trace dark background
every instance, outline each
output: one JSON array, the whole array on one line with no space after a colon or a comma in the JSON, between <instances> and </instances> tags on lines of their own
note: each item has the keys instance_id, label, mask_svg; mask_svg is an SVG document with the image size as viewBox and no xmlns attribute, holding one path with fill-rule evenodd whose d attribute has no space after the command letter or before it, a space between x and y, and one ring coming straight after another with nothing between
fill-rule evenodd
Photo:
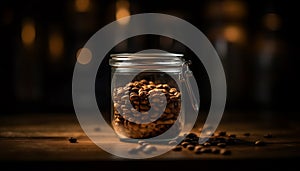
<instances>
[{"instance_id":1,"label":"dark background","mask_svg":"<svg viewBox=\"0 0 300 171\"><path fill-rule=\"evenodd\" d=\"M43 1L31 0L24 1L12 0L13 1L4 0L0 2L1 72L1 115L19 113L74 113L72 102L72 76L77 52L95 32L116 19L117 10L124 9L131 14L153 12L169 14L179 17L191 23L205 34L217 50L223 63L227 79L228 93L226 111L249 111L253 112L268 111L281 114L290 114L298 118L299 72L298 73L299 55L298 51L299 35L296 26L298 20L296 2L290 1L273 1L217 0L195 1L132 1L60 0ZM178 53L184 53L187 58L196 59L193 53L179 42L163 37L152 35L145 35L132 38L120 44L111 50L111 53L126 52L133 52L150 48L156 48ZM195 60L195 65L191 66L200 87L203 109L209 109L210 90L205 71L200 62ZM110 71L105 59L99 70L101 76L97 80L98 90L105 93L108 85ZM97 99L101 101L101 95Z\"/></svg>"}]
</instances>

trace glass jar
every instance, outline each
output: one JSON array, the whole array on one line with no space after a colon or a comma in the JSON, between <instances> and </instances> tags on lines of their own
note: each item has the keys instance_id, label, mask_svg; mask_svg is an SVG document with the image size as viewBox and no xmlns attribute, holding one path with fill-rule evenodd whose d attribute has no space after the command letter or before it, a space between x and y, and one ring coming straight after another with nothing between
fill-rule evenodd
<instances>
[{"instance_id":1,"label":"glass jar","mask_svg":"<svg viewBox=\"0 0 300 171\"><path fill-rule=\"evenodd\" d=\"M111 54L109 63L112 69L111 82L112 104L111 113L112 126L116 133L120 138L122 140L128 140L149 139L157 137L162 137L158 140L167 140L174 139L181 134L184 123L184 106L182 102L185 97L182 91L183 77L183 70L187 63L184 59L182 54L166 53L139 53L127 54Z\"/></svg>"}]
</instances>

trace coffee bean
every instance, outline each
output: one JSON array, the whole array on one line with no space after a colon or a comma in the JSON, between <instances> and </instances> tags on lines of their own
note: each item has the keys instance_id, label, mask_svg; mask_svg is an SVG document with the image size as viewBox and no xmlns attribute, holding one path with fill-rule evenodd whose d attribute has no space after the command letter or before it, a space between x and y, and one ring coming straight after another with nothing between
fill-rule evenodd
<instances>
[{"instance_id":1,"label":"coffee bean","mask_svg":"<svg viewBox=\"0 0 300 171\"><path fill-rule=\"evenodd\" d=\"M184 142L180 144L185 148L189 145L191 144L187 142Z\"/></svg>"},{"instance_id":2,"label":"coffee bean","mask_svg":"<svg viewBox=\"0 0 300 171\"><path fill-rule=\"evenodd\" d=\"M211 153L212 152L211 148L201 148L200 152L203 153Z\"/></svg>"},{"instance_id":3,"label":"coffee bean","mask_svg":"<svg viewBox=\"0 0 300 171\"><path fill-rule=\"evenodd\" d=\"M206 142L202 145L207 147L212 145L210 144L212 143L207 142Z\"/></svg>"},{"instance_id":4,"label":"coffee bean","mask_svg":"<svg viewBox=\"0 0 300 171\"><path fill-rule=\"evenodd\" d=\"M143 150L144 153L149 154L155 151L157 151L157 148L154 146L150 145L146 145L144 149Z\"/></svg>"},{"instance_id":5,"label":"coffee bean","mask_svg":"<svg viewBox=\"0 0 300 171\"><path fill-rule=\"evenodd\" d=\"M189 142L193 141L193 140L189 138L186 138L182 141L185 142Z\"/></svg>"},{"instance_id":6,"label":"coffee bean","mask_svg":"<svg viewBox=\"0 0 300 171\"><path fill-rule=\"evenodd\" d=\"M217 133L217 136L226 136L226 131L221 131Z\"/></svg>"},{"instance_id":7,"label":"coffee bean","mask_svg":"<svg viewBox=\"0 0 300 171\"><path fill-rule=\"evenodd\" d=\"M143 140L139 140L138 143L140 145L142 145L146 143L147 142Z\"/></svg>"},{"instance_id":8,"label":"coffee bean","mask_svg":"<svg viewBox=\"0 0 300 171\"><path fill-rule=\"evenodd\" d=\"M225 155L230 155L231 153L231 151L226 149L221 149L220 152L220 154Z\"/></svg>"},{"instance_id":9,"label":"coffee bean","mask_svg":"<svg viewBox=\"0 0 300 171\"><path fill-rule=\"evenodd\" d=\"M139 145L136 147L134 148L139 151L140 151L144 149L146 145L149 145L144 143L143 145Z\"/></svg>"},{"instance_id":10,"label":"coffee bean","mask_svg":"<svg viewBox=\"0 0 300 171\"><path fill-rule=\"evenodd\" d=\"M169 93L173 94L174 93L178 90L175 88L171 88L169 91Z\"/></svg>"},{"instance_id":11,"label":"coffee bean","mask_svg":"<svg viewBox=\"0 0 300 171\"><path fill-rule=\"evenodd\" d=\"M198 136L194 133L190 133L188 134L187 134L186 138L193 139L191 140L195 139L198 139Z\"/></svg>"},{"instance_id":12,"label":"coffee bean","mask_svg":"<svg viewBox=\"0 0 300 171\"><path fill-rule=\"evenodd\" d=\"M257 140L257 142L256 140L254 144L256 145L254 146L265 146L267 144L265 142L261 140Z\"/></svg>"},{"instance_id":13,"label":"coffee bean","mask_svg":"<svg viewBox=\"0 0 300 171\"><path fill-rule=\"evenodd\" d=\"M218 143L217 146L221 148L225 148L226 147L226 143Z\"/></svg>"},{"instance_id":14,"label":"coffee bean","mask_svg":"<svg viewBox=\"0 0 300 171\"><path fill-rule=\"evenodd\" d=\"M176 146L171 150L176 151L182 151L182 147L180 146Z\"/></svg>"},{"instance_id":15,"label":"coffee bean","mask_svg":"<svg viewBox=\"0 0 300 171\"><path fill-rule=\"evenodd\" d=\"M196 145L194 151L198 151L202 149L204 147L200 145L197 146Z\"/></svg>"},{"instance_id":16,"label":"coffee bean","mask_svg":"<svg viewBox=\"0 0 300 171\"><path fill-rule=\"evenodd\" d=\"M77 143L77 139L72 137L70 139L69 137L69 142L72 143Z\"/></svg>"},{"instance_id":17,"label":"coffee bean","mask_svg":"<svg viewBox=\"0 0 300 171\"><path fill-rule=\"evenodd\" d=\"M113 127L118 134L131 138L137 138L135 139L145 138L149 138L157 136L163 133L169 129L173 125L177 119L179 115L181 107L180 96L180 92L174 87L170 87L170 84L162 83L156 84L152 81L141 79L143 80L126 83L124 87L119 87L114 89L113 96L113 115ZM159 111L163 110L162 107L165 107L163 101L166 97L168 99L165 110L163 114L159 113ZM174 124L174 129L178 130L177 133L179 133L181 128L180 123L175 125ZM157 113L148 113L149 109L153 109ZM173 134L169 137L175 137L179 134ZM174 101L169 100L172 95L174 100ZM149 101L149 100L151 100L151 105ZM134 122L136 124L131 124Z\"/></svg>"},{"instance_id":18,"label":"coffee bean","mask_svg":"<svg viewBox=\"0 0 300 171\"><path fill-rule=\"evenodd\" d=\"M195 147L195 146L190 144L189 146L188 144L186 148L191 151L193 151Z\"/></svg>"},{"instance_id":19,"label":"coffee bean","mask_svg":"<svg viewBox=\"0 0 300 171\"><path fill-rule=\"evenodd\" d=\"M219 154L220 153L220 149L216 148L212 148L211 151L211 152L215 154Z\"/></svg>"}]
</instances>

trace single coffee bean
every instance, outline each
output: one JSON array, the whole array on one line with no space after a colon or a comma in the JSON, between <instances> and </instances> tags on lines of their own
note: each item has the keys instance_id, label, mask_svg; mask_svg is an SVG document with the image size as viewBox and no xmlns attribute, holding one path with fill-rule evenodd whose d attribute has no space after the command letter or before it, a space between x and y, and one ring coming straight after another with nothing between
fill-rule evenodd
<instances>
[{"instance_id":1,"label":"single coffee bean","mask_svg":"<svg viewBox=\"0 0 300 171\"><path fill-rule=\"evenodd\" d=\"M190 144L189 146L188 144L186 148L191 151L193 151L195 147L195 146Z\"/></svg>"},{"instance_id":2,"label":"single coffee bean","mask_svg":"<svg viewBox=\"0 0 300 171\"><path fill-rule=\"evenodd\" d=\"M215 154L219 154L220 153L220 149L216 148L212 148L211 151L211 152Z\"/></svg>"},{"instance_id":3,"label":"single coffee bean","mask_svg":"<svg viewBox=\"0 0 300 171\"><path fill-rule=\"evenodd\" d=\"M194 151L202 150L200 149L204 147L200 145L196 145L198 146L195 146Z\"/></svg>"},{"instance_id":4,"label":"single coffee bean","mask_svg":"<svg viewBox=\"0 0 300 171\"><path fill-rule=\"evenodd\" d=\"M211 153L212 152L211 148L202 148L200 149L201 153Z\"/></svg>"},{"instance_id":5,"label":"single coffee bean","mask_svg":"<svg viewBox=\"0 0 300 171\"><path fill-rule=\"evenodd\" d=\"M210 144L212 143L207 142L206 142L202 145L207 147L212 145Z\"/></svg>"},{"instance_id":6,"label":"single coffee bean","mask_svg":"<svg viewBox=\"0 0 300 171\"><path fill-rule=\"evenodd\" d=\"M185 148L189 145L191 145L187 142L182 142L181 145Z\"/></svg>"},{"instance_id":7,"label":"single coffee bean","mask_svg":"<svg viewBox=\"0 0 300 171\"><path fill-rule=\"evenodd\" d=\"M226 143L218 143L217 146L221 148L225 148L226 147Z\"/></svg>"},{"instance_id":8,"label":"single coffee bean","mask_svg":"<svg viewBox=\"0 0 300 171\"><path fill-rule=\"evenodd\" d=\"M226 131L221 131L217 133L217 136L226 136Z\"/></svg>"},{"instance_id":9,"label":"single coffee bean","mask_svg":"<svg viewBox=\"0 0 300 171\"><path fill-rule=\"evenodd\" d=\"M225 155L230 155L231 153L231 151L226 149L221 149L220 152L220 154Z\"/></svg>"},{"instance_id":10,"label":"single coffee bean","mask_svg":"<svg viewBox=\"0 0 300 171\"><path fill-rule=\"evenodd\" d=\"M150 145L146 145L144 149L143 150L144 153L149 154L155 151L157 151L157 148L154 146Z\"/></svg>"},{"instance_id":11,"label":"single coffee bean","mask_svg":"<svg viewBox=\"0 0 300 171\"><path fill-rule=\"evenodd\" d=\"M77 139L72 137L70 139L69 137L69 142L72 143L77 143Z\"/></svg>"},{"instance_id":12,"label":"single coffee bean","mask_svg":"<svg viewBox=\"0 0 300 171\"><path fill-rule=\"evenodd\" d=\"M193 141L193 140L189 138L186 138L182 141L185 142L189 142Z\"/></svg>"},{"instance_id":13,"label":"single coffee bean","mask_svg":"<svg viewBox=\"0 0 300 171\"><path fill-rule=\"evenodd\" d=\"M176 151L182 151L182 147L178 145L179 146L176 146L171 150Z\"/></svg>"},{"instance_id":14,"label":"single coffee bean","mask_svg":"<svg viewBox=\"0 0 300 171\"><path fill-rule=\"evenodd\" d=\"M140 145L145 145L143 144L147 142L143 140L139 140L138 143Z\"/></svg>"},{"instance_id":15,"label":"single coffee bean","mask_svg":"<svg viewBox=\"0 0 300 171\"><path fill-rule=\"evenodd\" d=\"M266 144L264 141L258 140L257 141L256 140L254 144L257 146L265 146Z\"/></svg>"},{"instance_id":16,"label":"single coffee bean","mask_svg":"<svg viewBox=\"0 0 300 171\"><path fill-rule=\"evenodd\" d=\"M191 133L187 134L186 138L193 139L191 140L195 139L200 138L194 133Z\"/></svg>"}]
</instances>

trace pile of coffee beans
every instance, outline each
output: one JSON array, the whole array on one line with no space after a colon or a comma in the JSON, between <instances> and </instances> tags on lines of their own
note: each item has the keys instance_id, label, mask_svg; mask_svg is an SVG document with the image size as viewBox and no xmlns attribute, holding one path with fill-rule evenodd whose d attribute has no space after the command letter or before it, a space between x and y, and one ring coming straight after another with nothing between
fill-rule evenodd
<instances>
[{"instance_id":1,"label":"pile of coffee beans","mask_svg":"<svg viewBox=\"0 0 300 171\"><path fill-rule=\"evenodd\" d=\"M124 86L119 87L114 89L113 94L113 112L112 125L116 132L120 137L129 138L142 139L154 137L160 135L172 127L172 131L165 137L176 137L179 133L181 129L181 121L178 117L181 107L181 92L175 87L171 87L167 84L155 84L154 82L143 79L139 81L130 82ZM178 118L178 122L174 122L177 120Z\"/></svg>"},{"instance_id":2,"label":"pile of coffee beans","mask_svg":"<svg viewBox=\"0 0 300 171\"><path fill-rule=\"evenodd\" d=\"M234 135L227 136L226 132L219 132L219 134L217 135L211 136L205 143L201 144L199 144L199 137L194 133L190 133L186 135L186 136L180 144L173 148L173 151L181 151L184 149L188 149L186 150L192 151L196 154L207 153L220 154L227 155L231 154L231 151L226 149L225 148L228 143L231 143L236 141L237 140Z\"/></svg>"},{"instance_id":3,"label":"pile of coffee beans","mask_svg":"<svg viewBox=\"0 0 300 171\"><path fill-rule=\"evenodd\" d=\"M250 133L243 134L244 138L239 138L234 134L229 134L225 131L219 131L219 132L212 134L206 142L202 144L199 144L199 137L196 133L192 133L186 134L184 139L179 143L178 143L177 139L173 139L168 142L168 145L174 146L172 151L177 152L184 151L189 151L195 154L214 154L229 155L232 153L231 150L227 149L227 146L239 145L254 146L264 146L268 144L260 138L254 141L247 140L249 139L244 137L250 137ZM140 140L136 143L139 144L134 148L129 149L128 153L133 154L137 154L140 152L147 154L157 151L157 148L153 145L149 144L146 140ZM274 136L271 134L265 134L269 136L264 135L263 138L271 138Z\"/></svg>"},{"instance_id":4,"label":"pile of coffee beans","mask_svg":"<svg viewBox=\"0 0 300 171\"><path fill-rule=\"evenodd\" d=\"M171 150L176 151L181 151L184 149L186 149L195 153L196 154L209 153L226 155L230 155L231 151L225 148L228 146L235 145L242 145L265 146L266 144L267 143L261 140L251 141L247 141L242 139L236 138L238 137L234 134L227 134L226 131L221 131L214 134L204 143L203 144L199 144L199 137L195 133L191 133L187 134L185 138L176 146ZM244 136L249 138L250 134L251 133L245 133ZM264 136L265 138L269 138L273 136L270 134L266 134L269 136ZM170 140L169 144L173 143Z\"/></svg>"}]
</instances>

